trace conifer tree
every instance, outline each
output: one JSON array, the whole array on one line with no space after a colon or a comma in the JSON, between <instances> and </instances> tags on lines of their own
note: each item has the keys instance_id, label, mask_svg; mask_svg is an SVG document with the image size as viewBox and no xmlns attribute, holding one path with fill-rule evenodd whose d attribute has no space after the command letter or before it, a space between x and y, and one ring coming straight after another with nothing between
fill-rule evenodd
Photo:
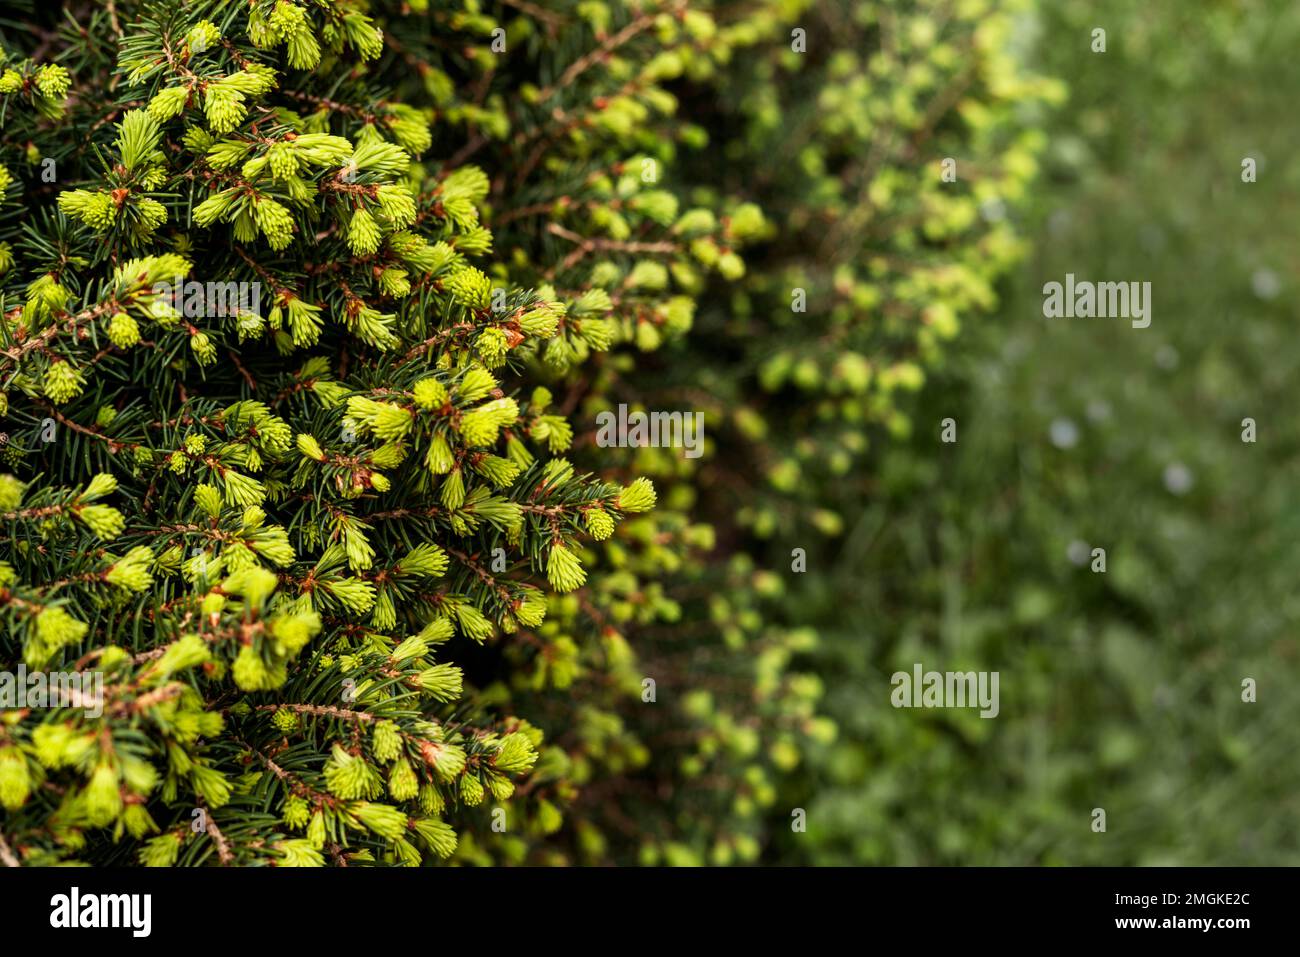
<instances>
[{"instance_id":1,"label":"conifer tree","mask_svg":"<svg viewBox=\"0 0 1300 957\"><path fill-rule=\"evenodd\" d=\"M525 391L531 361L562 368L611 340L601 309L492 272L493 235L481 219L490 181L479 166L444 159L425 166L434 111L389 94L406 69L363 4L273 2L85 5L46 27L56 64L10 57L4 75L7 203L3 380L8 428L3 486L5 662L44 672L103 673L102 715L63 697L58 708L7 711L0 753L6 855L32 864L69 860L245 864L416 863L455 851L454 816L508 798L536 761L541 732L523 718L465 698L464 673L447 647L480 645L542 624L549 592L572 592L587 580L580 551L656 501L649 481L612 482L578 471L563 456L571 433L540 387Z\"/></svg>"},{"instance_id":2,"label":"conifer tree","mask_svg":"<svg viewBox=\"0 0 1300 957\"><path fill-rule=\"evenodd\" d=\"M103 715L75 706L11 709L0 720L0 852L8 863L276 864L564 862L725 863L758 860L777 807L779 776L796 770L804 743L835 734L816 709L822 681L793 667L814 636L768 617L784 585L752 543L794 513L831 528L810 485L799 513L771 500L800 488L787 462L824 463L839 475L865 424L890 420L889 394L915 381L958 314L987 301L987 281L1007 259L1008 233L979 226L978 202L1011 193L1029 170L1029 146L1014 143L1011 107L1035 93L995 51L1007 21L975 1L927 35L936 4L612 2L364 2L360 0L125 1L26 8L3 42L0 378L6 436L0 494L0 661L4 669L104 674ZM594 414L619 402L706 412L712 454L697 464L671 449L602 449L594 443ZM988 171L979 197L915 184L936 160L931 136L949 150L972 138ZM779 321L793 283L808 290L811 315ZM900 40L898 59L862 62L882 37ZM805 394L755 401L785 389L794 369ZM914 306L935 300L915 340ZM893 229L873 233L894 197ZM945 95L963 70L979 81Z\"/></svg>"}]
</instances>

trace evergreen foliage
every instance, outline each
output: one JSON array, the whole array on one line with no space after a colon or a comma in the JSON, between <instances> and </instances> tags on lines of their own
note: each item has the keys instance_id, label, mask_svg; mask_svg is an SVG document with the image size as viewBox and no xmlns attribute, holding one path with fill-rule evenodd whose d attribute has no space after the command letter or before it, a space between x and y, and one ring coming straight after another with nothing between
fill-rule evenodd
<instances>
[{"instance_id":1,"label":"evergreen foliage","mask_svg":"<svg viewBox=\"0 0 1300 957\"><path fill-rule=\"evenodd\" d=\"M1015 201L1033 167L1034 142L1018 135L1014 110L1044 93L1001 49L1011 23L1002 3L596 2L449 4L347 0L123 2L28 10L3 32L0 380L7 438L0 492L0 664L105 675L103 715L72 707L6 711L0 721L0 851L21 862L280 865L634 861L676 864L758 860L771 823L789 821L777 790L809 741L831 742L835 727L815 710L822 681L794 666L815 636L768 613L785 569L753 544L777 530L838 529L816 486L847 475L871 425L905 428L891 396L916 386L964 312L990 304L990 281L1015 252L997 203ZM594 414L618 403L706 412L711 454L698 463L671 449L603 449L594 444ZM959 184L940 183L937 162L963 156ZM792 288L807 291L808 314L790 312Z\"/></svg>"}]
</instances>

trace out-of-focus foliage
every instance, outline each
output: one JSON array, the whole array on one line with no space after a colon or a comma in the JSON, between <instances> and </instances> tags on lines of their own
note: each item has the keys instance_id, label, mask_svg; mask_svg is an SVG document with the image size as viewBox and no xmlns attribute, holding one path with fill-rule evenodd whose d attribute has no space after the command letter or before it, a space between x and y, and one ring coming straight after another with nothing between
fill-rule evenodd
<instances>
[{"instance_id":1,"label":"out-of-focus foliage","mask_svg":"<svg viewBox=\"0 0 1300 957\"><path fill-rule=\"evenodd\" d=\"M1043 177L1034 192L1030 256L995 316L979 325L919 399L911 442L890 442L867 473L839 493L867 504L837 547L804 575L799 604L824 633L818 671L830 677L825 707L842 728L838 746L820 751L783 800L808 809L809 833L788 835L772 855L778 860L886 864L1295 864L1299 777L1294 759L1300 712L1295 583L1300 570L1293 483L1300 436L1291 401L1299 360L1294 346L1295 234L1300 172L1291 161L1300 17L1291 3L1044 3L1035 59L1043 72L1067 78L1071 100L1047 123ZM929 669L1000 671L1001 714L983 721L973 711L892 709L889 676L920 661ZM1081 278L1152 282L1153 321L1146 330L1115 319L1044 320L1041 286L1069 272ZM957 443L939 441L944 417L957 420ZM1092 53L1092 29L1107 29L1107 53ZM1242 702L1242 679L1258 682L1258 702ZM1245 158L1258 162L1257 183L1241 181ZM1093 808L1107 811L1106 833L1091 830ZM1091 571L1095 547L1106 548L1106 573ZM1257 424L1257 443L1241 441L1246 417Z\"/></svg>"},{"instance_id":2,"label":"out-of-focus foliage","mask_svg":"<svg viewBox=\"0 0 1300 957\"><path fill-rule=\"evenodd\" d=\"M964 323L996 303L993 284L1021 252L1014 216L1035 173L1044 135L1032 125L1061 93L1061 85L1030 74L1020 63L1035 27L1024 3L812 5L795 19L807 32L807 53L747 59L728 75L719 113L715 126L734 132L721 149L728 192L745 191L767 216L762 242L748 254L746 282L701 321L694 348L707 348L710 389L726 412L723 459L730 481L720 483L750 534L764 539L779 531L783 547L843 529L832 492L851 478L874 436L907 437L912 427L900 397L918 391Z\"/></svg>"}]
</instances>

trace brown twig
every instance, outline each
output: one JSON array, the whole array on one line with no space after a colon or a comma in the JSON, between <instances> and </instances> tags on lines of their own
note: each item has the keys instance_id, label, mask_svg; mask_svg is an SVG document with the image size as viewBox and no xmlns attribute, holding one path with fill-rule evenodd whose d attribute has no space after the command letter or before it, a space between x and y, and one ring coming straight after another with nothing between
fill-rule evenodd
<instances>
[{"instance_id":1,"label":"brown twig","mask_svg":"<svg viewBox=\"0 0 1300 957\"><path fill-rule=\"evenodd\" d=\"M6 867L16 868L21 866L19 861L4 838L3 833L0 833L0 860Z\"/></svg>"}]
</instances>

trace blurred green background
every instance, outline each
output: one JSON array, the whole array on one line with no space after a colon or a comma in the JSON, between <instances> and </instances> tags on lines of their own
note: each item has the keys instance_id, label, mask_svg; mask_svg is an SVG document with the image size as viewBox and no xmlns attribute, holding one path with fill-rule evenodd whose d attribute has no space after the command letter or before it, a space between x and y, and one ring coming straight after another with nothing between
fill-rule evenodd
<instances>
[{"instance_id":1,"label":"blurred green background","mask_svg":"<svg viewBox=\"0 0 1300 957\"><path fill-rule=\"evenodd\" d=\"M795 598L801 615L825 636L817 661L840 733L788 786L788 805L808 811L808 833L782 829L772 859L830 864L1300 864L1300 651L1295 626L1300 607L1300 423L1295 415L1300 353L1293 340L1300 204L1295 102L1300 86L1300 7L1286 2L1118 2L1042 3L1032 39L1036 68L1069 83L1070 99L1048 122L1049 146L1024 230L1033 247L992 315L968 322L954 352L918 397L912 438L878 442L868 486L829 569L810 568ZM999 670L1002 714L982 721L973 710L894 710L888 676L919 661L929 670ZM1152 282L1153 321L1145 330L1114 319L1043 319L1042 285L1069 272L1081 279ZM1107 549L1107 572L1091 572L1084 547ZM1258 163L1257 183L1242 183L1241 162L1249 156ZM957 443L940 443L940 420L957 421ZM1258 681L1258 703L1240 700L1245 677ZM1258 442L1241 441L1244 417L1257 421ZM1091 831L1093 807L1107 813L1106 833ZM1096 27L1107 30L1105 54L1090 50Z\"/></svg>"}]
</instances>

